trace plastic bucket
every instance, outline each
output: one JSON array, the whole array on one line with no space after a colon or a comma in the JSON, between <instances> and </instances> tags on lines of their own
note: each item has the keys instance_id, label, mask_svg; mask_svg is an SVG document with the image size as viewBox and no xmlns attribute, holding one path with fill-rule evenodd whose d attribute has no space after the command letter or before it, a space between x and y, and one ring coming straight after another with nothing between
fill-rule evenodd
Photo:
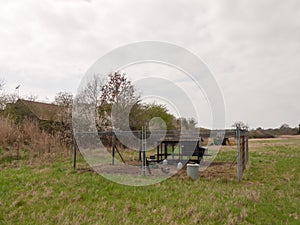
<instances>
[{"instance_id":1,"label":"plastic bucket","mask_svg":"<svg viewBox=\"0 0 300 225\"><path fill-rule=\"evenodd\" d=\"M200 165L198 164L187 164L187 176L192 178L193 179L198 179L199 177L199 169Z\"/></svg>"}]
</instances>

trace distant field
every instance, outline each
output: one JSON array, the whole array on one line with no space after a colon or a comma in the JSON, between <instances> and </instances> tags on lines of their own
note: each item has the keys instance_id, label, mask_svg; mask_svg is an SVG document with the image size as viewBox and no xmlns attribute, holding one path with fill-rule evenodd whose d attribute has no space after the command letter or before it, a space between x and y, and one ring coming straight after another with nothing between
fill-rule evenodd
<instances>
[{"instance_id":1,"label":"distant field","mask_svg":"<svg viewBox=\"0 0 300 225\"><path fill-rule=\"evenodd\" d=\"M86 170L87 166L81 159L79 163L79 169L74 171L71 166L71 159L63 157L52 163L30 165L25 159L17 161L12 158L3 158L4 151L0 151L0 224L300 224L300 136L291 137L286 136L278 139L250 140L250 161L241 183L236 182L235 147L224 147L217 157L217 162L201 174L200 179L193 181L182 174L155 185L143 187L129 187L110 182L97 174Z\"/></svg>"}]
</instances>

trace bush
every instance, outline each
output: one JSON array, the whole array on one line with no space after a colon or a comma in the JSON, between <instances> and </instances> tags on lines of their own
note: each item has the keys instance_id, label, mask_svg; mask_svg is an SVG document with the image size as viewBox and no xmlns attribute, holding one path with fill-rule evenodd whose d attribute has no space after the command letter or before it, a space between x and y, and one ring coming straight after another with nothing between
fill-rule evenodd
<instances>
[{"instance_id":1,"label":"bush","mask_svg":"<svg viewBox=\"0 0 300 225\"><path fill-rule=\"evenodd\" d=\"M251 130L249 133L249 138L274 138L275 136L269 132L262 129L258 129L254 130Z\"/></svg>"}]
</instances>

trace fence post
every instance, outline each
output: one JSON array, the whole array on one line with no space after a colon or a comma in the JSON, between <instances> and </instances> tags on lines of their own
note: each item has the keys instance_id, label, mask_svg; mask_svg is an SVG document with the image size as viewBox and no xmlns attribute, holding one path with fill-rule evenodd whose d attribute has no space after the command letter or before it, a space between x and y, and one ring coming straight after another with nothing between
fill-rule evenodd
<instances>
[{"instance_id":1,"label":"fence post","mask_svg":"<svg viewBox=\"0 0 300 225\"><path fill-rule=\"evenodd\" d=\"M237 171L238 179L239 183L242 179L242 167L241 162L242 164L241 156L241 152L240 135L240 128L238 124L236 127L236 138L237 152L238 166Z\"/></svg>"},{"instance_id":2,"label":"fence post","mask_svg":"<svg viewBox=\"0 0 300 225\"><path fill-rule=\"evenodd\" d=\"M112 165L114 165L115 157L115 147L116 143L115 134L116 133L112 132Z\"/></svg>"},{"instance_id":3,"label":"fence post","mask_svg":"<svg viewBox=\"0 0 300 225\"><path fill-rule=\"evenodd\" d=\"M75 171L76 167L76 158L77 160L76 153L76 142L73 134L72 136L72 144L73 158L73 168Z\"/></svg>"},{"instance_id":4,"label":"fence post","mask_svg":"<svg viewBox=\"0 0 300 225\"><path fill-rule=\"evenodd\" d=\"M146 175L146 165L147 167L146 163L147 165L146 160L146 137L147 139L146 134L147 136L146 131L146 127L142 127L142 171L143 175Z\"/></svg>"},{"instance_id":5,"label":"fence post","mask_svg":"<svg viewBox=\"0 0 300 225\"><path fill-rule=\"evenodd\" d=\"M245 141L246 139L245 143L246 147L246 166L248 162L249 152L248 154L249 149L248 144L249 146L248 140L248 136L244 137L246 138Z\"/></svg>"},{"instance_id":6,"label":"fence post","mask_svg":"<svg viewBox=\"0 0 300 225\"><path fill-rule=\"evenodd\" d=\"M142 131L138 131L138 135L139 139L138 137L139 152L139 161L142 161L142 137L143 139L142 135Z\"/></svg>"}]
</instances>

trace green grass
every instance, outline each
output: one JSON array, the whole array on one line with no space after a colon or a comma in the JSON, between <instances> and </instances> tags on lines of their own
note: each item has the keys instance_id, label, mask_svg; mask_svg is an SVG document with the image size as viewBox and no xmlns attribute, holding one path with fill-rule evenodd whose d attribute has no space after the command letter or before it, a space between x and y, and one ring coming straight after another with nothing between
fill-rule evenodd
<instances>
[{"instance_id":1,"label":"green grass","mask_svg":"<svg viewBox=\"0 0 300 225\"><path fill-rule=\"evenodd\" d=\"M71 160L67 159L47 165L33 166L27 165L19 167L0 167L0 224L201 224L300 224L300 139L279 140L250 141L250 163L241 183L227 179L216 179L202 178L195 181L180 177L174 177L158 184L144 187L134 187L124 186L108 181L94 172L72 171ZM228 148L220 152L216 159L230 161L235 157L235 148ZM79 167L83 169L87 165L79 159Z\"/></svg>"}]
</instances>

